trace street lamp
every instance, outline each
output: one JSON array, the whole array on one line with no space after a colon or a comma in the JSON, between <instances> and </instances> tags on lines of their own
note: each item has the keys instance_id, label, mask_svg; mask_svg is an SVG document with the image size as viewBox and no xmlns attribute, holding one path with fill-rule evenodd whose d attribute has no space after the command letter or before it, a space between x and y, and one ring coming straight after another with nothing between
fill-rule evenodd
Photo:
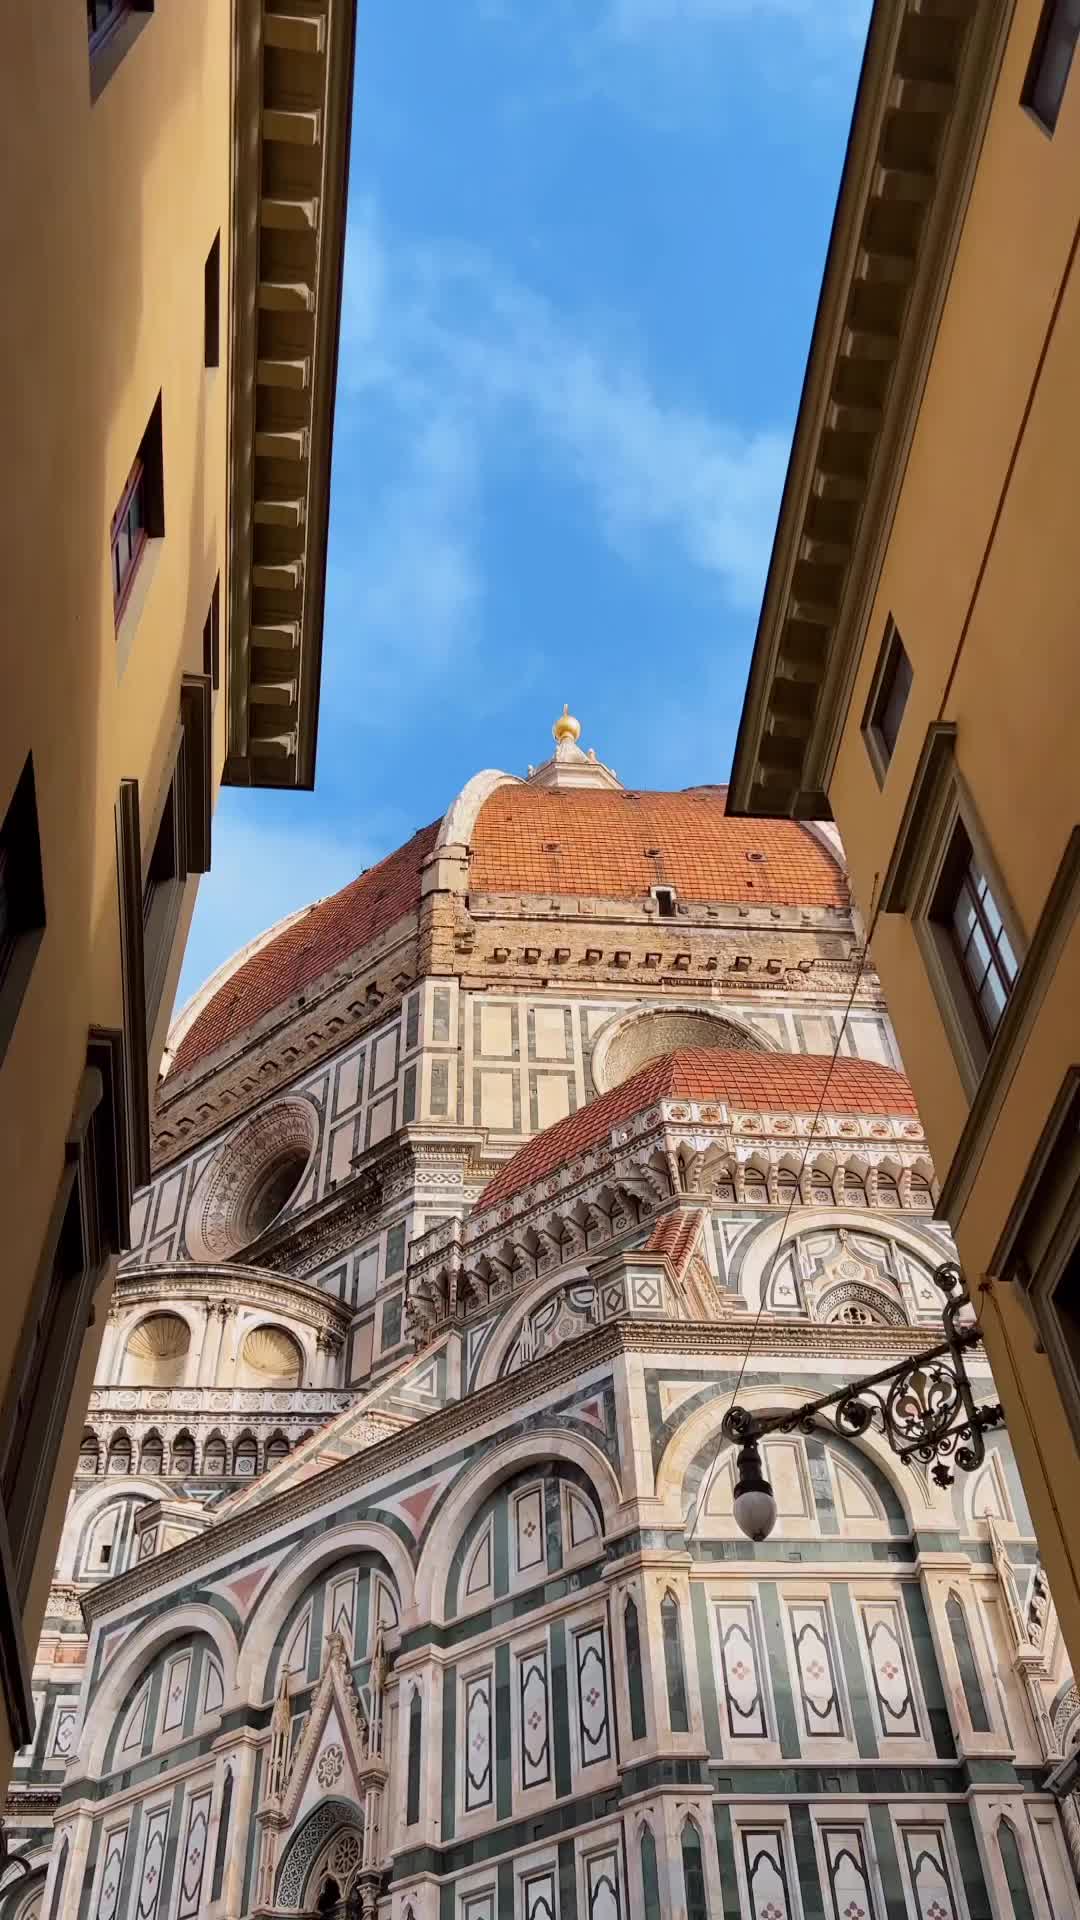
<instances>
[{"instance_id":1,"label":"street lamp","mask_svg":"<svg viewBox=\"0 0 1080 1920\"><path fill-rule=\"evenodd\" d=\"M959 1266L947 1262L933 1276L944 1297L944 1342L791 1410L758 1415L736 1404L723 1416L722 1436L737 1446L734 1516L742 1532L755 1542L767 1538L776 1523L776 1501L762 1465L759 1443L769 1433L809 1432L823 1424L841 1437L858 1436L871 1428L882 1434L899 1459L931 1464L932 1477L941 1488L953 1484L955 1468L970 1472L985 1460L984 1433L1004 1424L1000 1402L976 1404L964 1362L964 1351L980 1342L977 1324L956 1325L958 1313L971 1302Z\"/></svg>"}]
</instances>

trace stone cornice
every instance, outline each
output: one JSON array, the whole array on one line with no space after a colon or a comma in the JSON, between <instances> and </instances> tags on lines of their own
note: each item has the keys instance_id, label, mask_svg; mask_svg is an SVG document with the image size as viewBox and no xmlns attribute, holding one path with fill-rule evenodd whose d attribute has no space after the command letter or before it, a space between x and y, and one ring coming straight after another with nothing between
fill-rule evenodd
<instances>
[{"instance_id":1,"label":"stone cornice","mask_svg":"<svg viewBox=\"0 0 1080 1920\"><path fill-rule=\"evenodd\" d=\"M697 1102L668 1098L613 1129L612 1134L513 1194L497 1207L473 1211L465 1221L442 1221L414 1241L409 1264L410 1286L445 1260L464 1265L505 1240L517 1245L530 1233L542 1239L550 1219L588 1211L603 1187L635 1196L642 1206L639 1221L628 1216L628 1227L637 1226L681 1200L724 1204L714 1198L716 1166L757 1166L767 1181L807 1153L806 1179L823 1158L840 1167L857 1158L869 1168L885 1158L903 1170L921 1162L930 1170L923 1128L911 1117L886 1115L748 1112L725 1101ZM762 1210L782 1204L771 1191L759 1203ZM823 1205L843 1205L842 1198L831 1193ZM671 1187L674 1169L681 1169L679 1189ZM740 1193L732 1204L753 1205ZM802 1203L814 1205L812 1193L805 1191ZM868 1195L874 1212L880 1203ZM927 1217L913 1209L913 1219Z\"/></svg>"},{"instance_id":2,"label":"stone cornice","mask_svg":"<svg viewBox=\"0 0 1080 1920\"><path fill-rule=\"evenodd\" d=\"M343 1336L351 1321L351 1310L344 1302L297 1278L262 1267L227 1263L216 1267L177 1261L148 1268L133 1267L120 1270L114 1289L109 1314L115 1315L132 1305L161 1300L169 1302L193 1297L201 1301L227 1304L252 1303L285 1313L321 1331Z\"/></svg>"},{"instance_id":3,"label":"stone cornice","mask_svg":"<svg viewBox=\"0 0 1080 1920\"><path fill-rule=\"evenodd\" d=\"M355 0L324 0L319 12L273 12L259 0L234 0L229 463L230 524L226 784L293 788L313 784L319 703L330 471L345 234L355 35Z\"/></svg>"},{"instance_id":4,"label":"stone cornice","mask_svg":"<svg viewBox=\"0 0 1080 1920\"><path fill-rule=\"evenodd\" d=\"M403 994L415 983L419 916L412 910L322 983L318 982L185 1072L171 1072L158 1085L152 1119L152 1164L155 1172L266 1102L270 1095L284 1092L352 1040L361 1040L398 1014Z\"/></svg>"},{"instance_id":5,"label":"stone cornice","mask_svg":"<svg viewBox=\"0 0 1080 1920\"><path fill-rule=\"evenodd\" d=\"M240 1552L284 1524L295 1523L330 1503L343 1506L372 1482L405 1470L440 1449L461 1442L478 1429L501 1418L513 1420L530 1402L574 1388L591 1371L628 1355L682 1358L696 1364L727 1355L737 1369L747 1349L748 1329L745 1318L729 1322L639 1321L613 1321L551 1351L509 1377L475 1392L271 1498L89 1592L81 1603L88 1626L128 1607L158 1589L195 1574L224 1555ZM763 1315L757 1328L750 1384L767 1363L810 1359L823 1362L841 1378L919 1350L927 1343L927 1329L876 1326L871 1330L793 1321Z\"/></svg>"},{"instance_id":6,"label":"stone cornice","mask_svg":"<svg viewBox=\"0 0 1080 1920\"><path fill-rule=\"evenodd\" d=\"M1014 0L980 0L980 5L928 6L921 0L878 0L874 7L729 787L729 812L828 819L827 787L881 560L901 485L1011 17Z\"/></svg>"}]
</instances>

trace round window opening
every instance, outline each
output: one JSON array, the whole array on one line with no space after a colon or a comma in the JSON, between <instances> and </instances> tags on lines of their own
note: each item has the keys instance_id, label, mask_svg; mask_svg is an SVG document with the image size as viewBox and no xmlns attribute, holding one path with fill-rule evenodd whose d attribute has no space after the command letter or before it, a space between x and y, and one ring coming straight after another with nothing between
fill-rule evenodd
<instances>
[{"instance_id":1,"label":"round window opening","mask_svg":"<svg viewBox=\"0 0 1080 1920\"><path fill-rule=\"evenodd\" d=\"M644 1010L619 1020L598 1037L592 1063L593 1079L599 1092L619 1085L654 1059L680 1048L764 1051L764 1044L742 1026L700 1006L686 1005Z\"/></svg>"},{"instance_id":2,"label":"round window opening","mask_svg":"<svg viewBox=\"0 0 1080 1920\"><path fill-rule=\"evenodd\" d=\"M247 1203L243 1224L247 1239L251 1240L267 1229L285 1208L302 1182L307 1163L307 1153L297 1149L291 1149L269 1165L257 1182Z\"/></svg>"},{"instance_id":3,"label":"round window opening","mask_svg":"<svg viewBox=\"0 0 1080 1920\"><path fill-rule=\"evenodd\" d=\"M185 1227L189 1257L198 1262L212 1263L228 1259L265 1233L289 1206L303 1186L317 1142L316 1110L304 1099L294 1098L278 1102L241 1123L222 1144L198 1182L189 1207Z\"/></svg>"}]
</instances>

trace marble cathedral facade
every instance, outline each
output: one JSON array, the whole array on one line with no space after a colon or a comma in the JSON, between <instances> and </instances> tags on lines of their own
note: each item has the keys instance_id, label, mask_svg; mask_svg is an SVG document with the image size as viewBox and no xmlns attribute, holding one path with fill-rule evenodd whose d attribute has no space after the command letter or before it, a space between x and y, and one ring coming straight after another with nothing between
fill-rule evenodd
<instances>
[{"instance_id":1,"label":"marble cathedral facade","mask_svg":"<svg viewBox=\"0 0 1080 1920\"><path fill-rule=\"evenodd\" d=\"M1006 1439L995 1436L981 1470L944 1490L870 1434L848 1441L823 1428L765 1443L780 1519L757 1546L735 1527L726 1407L784 1408L933 1342L941 1321L934 1270L952 1251L933 1215L935 1180L874 973L861 959L839 849L820 828L727 820L722 790L626 791L563 717L554 756L522 781L488 771L471 780L442 818L333 898L278 926L220 971L176 1023L155 1115L155 1170L114 1298L35 1672L36 1734L17 1764L5 1822L18 1859L0 1886L0 1920L217 1920L326 1912L405 1920L989 1920L1079 1914L1080 1826L1045 1778L1080 1735L1080 1710Z\"/></svg>"}]
</instances>

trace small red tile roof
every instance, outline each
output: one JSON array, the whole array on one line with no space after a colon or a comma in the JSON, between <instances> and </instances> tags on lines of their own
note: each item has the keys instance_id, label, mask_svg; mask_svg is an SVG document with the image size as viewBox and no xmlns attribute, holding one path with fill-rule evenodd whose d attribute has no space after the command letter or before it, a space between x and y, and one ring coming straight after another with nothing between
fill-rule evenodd
<instances>
[{"instance_id":1,"label":"small red tile roof","mask_svg":"<svg viewBox=\"0 0 1080 1920\"><path fill-rule=\"evenodd\" d=\"M222 985L202 1009L184 1035L174 1057L173 1071L182 1071L216 1050L362 949L420 903L422 865L433 849L441 821L418 830L411 840L336 893L320 901L243 963Z\"/></svg>"},{"instance_id":2,"label":"small red tile roof","mask_svg":"<svg viewBox=\"0 0 1080 1920\"><path fill-rule=\"evenodd\" d=\"M716 1100L753 1111L815 1112L824 1091L823 1111L918 1117L915 1100L906 1078L894 1068L842 1055L833 1062L827 1056L696 1048L675 1050L652 1061L623 1083L528 1141L488 1183L477 1202L477 1214L500 1204L516 1193L557 1170L588 1149L606 1140L613 1128L663 1099Z\"/></svg>"},{"instance_id":3,"label":"small red tile roof","mask_svg":"<svg viewBox=\"0 0 1080 1920\"><path fill-rule=\"evenodd\" d=\"M478 893L515 893L643 899L654 884L674 886L684 902L746 903L846 908L850 901L842 870L821 843L799 823L783 820L728 818L725 787L700 787L678 792L643 792L595 789L547 789L524 784L498 787L481 807L472 836L469 886Z\"/></svg>"}]
</instances>

